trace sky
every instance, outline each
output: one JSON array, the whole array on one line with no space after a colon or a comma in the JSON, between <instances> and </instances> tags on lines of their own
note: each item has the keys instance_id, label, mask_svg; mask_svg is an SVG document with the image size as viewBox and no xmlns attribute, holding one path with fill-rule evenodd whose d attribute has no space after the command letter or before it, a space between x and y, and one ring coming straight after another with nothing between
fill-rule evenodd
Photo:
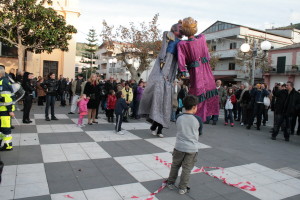
<instances>
[{"instance_id":1,"label":"sky","mask_svg":"<svg viewBox=\"0 0 300 200\"><path fill-rule=\"evenodd\" d=\"M198 21L198 32L201 32L218 20L252 27L263 30L267 28L286 26L292 23L300 23L300 0L235 0L174 0L150 0L146 1L140 0L79 0L79 10L81 14L77 27L78 31L77 38L77 42L85 42L90 28L95 28L98 34L102 31L102 21L105 20L110 25L117 27L120 25L128 26L130 22L138 23L141 22L150 22L155 14L159 12L159 17L158 21L159 27L162 31L169 30L171 26L179 20L190 16ZM101 41L100 36L98 40Z\"/></svg>"}]
</instances>

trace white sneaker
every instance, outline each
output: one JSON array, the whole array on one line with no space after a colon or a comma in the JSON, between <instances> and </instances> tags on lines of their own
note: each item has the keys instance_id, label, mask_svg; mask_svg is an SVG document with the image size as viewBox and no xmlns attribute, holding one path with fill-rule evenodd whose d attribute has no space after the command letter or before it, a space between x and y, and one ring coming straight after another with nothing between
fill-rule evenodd
<instances>
[{"instance_id":1,"label":"white sneaker","mask_svg":"<svg viewBox=\"0 0 300 200\"><path fill-rule=\"evenodd\" d=\"M244 123L242 121L240 125L243 126L244 126Z\"/></svg>"},{"instance_id":2,"label":"white sneaker","mask_svg":"<svg viewBox=\"0 0 300 200\"><path fill-rule=\"evenodd\" d=\"M182 194L180 195L187 193L187 189L179 189L179 194Z\"/></svg>"},{"instance_id":3,"label":"white sneaker","mask_svg":"<svg viewBox=\"0 0 300 200\"><path fill-rule=\"evenodd\" d=\"M163 138L165 136L162 134L157 134L158 137Z\"/></svg>"},{"instance_id":4,"label":"white sneaker","mask_svg":"<svg viewBox=\"0 0 300 200\"><path fill-rule=\"evenodd\" d=\"M175 189L175 185L173 184L167 184L167 187L171 190Z\"/></svg>"},{"instance_id":5,"label":"white sneaker","mask_svg":"<svg viewBox=\"0 0 300 200\"><path fill-rule=\"evenodd\" d=\"M81 127L79 128L83 127L83 125L77 124L77 127Z\"/></svg>"},{"instance_id":6,"label":"white sneaker","mask_svg":"<svg viewBox=\"0 0 300 200\"><path fill-rule=\"evenodd\" d=\"M122 135L124 135L124 132L120 131L118 132L117 133L117 134Z\"/></svg>"},{"instance_id":7,"label":"white sneaker","mask_svg":"<svg viewBox=\"0 0 300 200\"><path fill-rule=\"evenodd\" d=\"M155 136L157 135L156 131L151 131L151 134Z\"/></svg>"}]
</instances>

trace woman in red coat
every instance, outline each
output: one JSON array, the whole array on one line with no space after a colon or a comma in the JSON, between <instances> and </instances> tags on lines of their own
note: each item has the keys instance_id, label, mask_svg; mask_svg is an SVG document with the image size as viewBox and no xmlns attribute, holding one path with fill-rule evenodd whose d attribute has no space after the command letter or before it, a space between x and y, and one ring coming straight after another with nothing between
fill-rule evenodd
<instances>
[{"instance_id":1,"label":"woman in red coat","mask_svg":"<svg viewBox=\"0 0 300 200\"><path fill-rule=\"evenodd\" d=\"M110 90L107 98L107 112L108 122L109 122L113 123L114 121L114 111L117 99L115 95L115 91L114 90Z\"/></svg>"},{"instance_id":2,"label":"woman in red coat","mask_svg":"<svg viewBox=\"0 0 300 200\"><path fill-rule=\"evenodd\" d=\"M228 120L229 118L231 127L235 126L234 125L233 120L233 114L232 116L233 108L233 104L237 103L235 102L237 101L233 91L233 88L228 88L227 93L227 99L224 107L225 113L225 124L224 124L225 126L228 125Z\"/></svg>"}]
</instances>

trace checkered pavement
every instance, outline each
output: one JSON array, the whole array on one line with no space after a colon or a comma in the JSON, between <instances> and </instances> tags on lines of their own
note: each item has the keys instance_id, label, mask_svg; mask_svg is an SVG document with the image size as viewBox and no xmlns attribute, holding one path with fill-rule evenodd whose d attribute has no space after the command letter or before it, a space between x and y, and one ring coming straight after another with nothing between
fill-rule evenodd
<instances>
[{"instance_id":1,"label":"checkered pavement","mask_svg":"<svg viewBox=\"0 0 300 200\"><path fill-rule=\"evenodd\" d=\"M13 120L15 127L13 134L14 151L8 152L1 152L1 157L5 164L3 175L3 182L0 186L0 199L5 200L9 199L46 200L50 199L55 200L71 199L86 200L116 200L129 199L133 196L144 198L159 187L163 179L168 177L169 168L156 161L154 156L158 156L171 163L172 158L172 152L175 142L175 128L165 131L165 138L158 138L149 133L150 124L141 120L123 124L125 135L118 135L114 133L114 124L108 123L103 115L99 115L98 123L80 128L76 126L77 119L75 115L57 114L58 121L45 122L43 114L33 114L33 124L19 124ZM300 180L256 163L246 163L238 166L233 164L225 169L225 177L234 182L246 180L250 181L259 189L254 192L242 191L249 199L282 199L300 194ZM155 199L202 199L200 186L191 188L194 192L183 197L166 189L156 196ZM203 174L191 174L191 183L195 183L202 179L210 181L214 179ZM199 155L205 158L204 152L214 147L200 143L199 148ZM236 192L240 189L228 186L217 181L218 187ZM197 167L201 167L201 157L199 162L195 163ZM213 173L217 175L220 171L214 169ZM22 123L19 117L18 122Z\"/></svg>"}]
</instances>

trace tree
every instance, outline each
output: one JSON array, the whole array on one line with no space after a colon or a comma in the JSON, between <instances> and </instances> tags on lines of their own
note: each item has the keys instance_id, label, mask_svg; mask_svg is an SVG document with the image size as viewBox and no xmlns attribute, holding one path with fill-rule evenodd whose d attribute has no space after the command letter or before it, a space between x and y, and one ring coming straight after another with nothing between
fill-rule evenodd
<instances>
[{"instance_id":1,"label":"tree","mask_svg":"<svg viewBox=\"0 0 300 200\"><path fill-rule=\"evenodd\" d=\"M0 0L0 40L5 41L18 48L18 68L24 70L24 60L25 52L28 51L36 53L40 53L45 52L50 53L55 49L59 49L63 51L68 51L68 41L72 38L72 34L77 32L74 26L66 24L66 20L53 9L44 7L46 0L38 1L40 0ZM51 4L52 0L48 0L47 3Z\"/></svg>"},{"instance_id":2,"label":"tree","mask_svg":"<svg viewBox=\"0 0 300 200\"><path fill-rule=\"evenodd\" d=\"M220 55L215 52L216 51L211 50L209 51L210 53L210 61L209 61L211 69L214 71L216 66L217 66L218 61L219 63Z\"/></svg>"},{"instance_id":3,"label":"tree","mask_svg":"<svg viewBox=\"0 0 300 200\"><path fill-rule=\"evenodd\" d=\"M252 79L252 71L253 59L256 55L255 62L255 69L260 69L263 71L268 70L269 66L269 62L265 52L260 49L260 44L265 40L263 39L259 40L248 38L246 38L246 43L247 41L250 46L250 51L247 53L243 53L242 51L238 51L238 52L235 57L235 61L238 65L243 66L242 71L246 76L246 80L250 83ZM257 54L255 55L253 51L255 44L256 41L257 49Z\"/></svg>"},{"instance_id":4,"label":"tree","mask_svg":"<svg viewBox=\"0 0 300 200\"><path fill-rule=\"evenodd\" d=\"M90 68L89 69L85 69L85 74L86 72L88 77L92 72L96 70L93 67L94 62L93 59L98 59L95 57L95 53L97 50L97 46L98 48L97 41L98 41L97 36L95 29L90 29L86 39L87 41L84 46L85 46L84 51L82 54L83 60L83 63L88 63L90 64ZM89 60L87 60L83 59L86 58Z\"/></svg>"},{"instance_id":5,"label":"tree","mask_svg":"<svg viewBox=\"0 0 300 200\"><path fill-rule=\"evenodd\" d=\"M144 22L139 23L137 27L133 22L129 22L129 28L121 25L115 31L113 26L109 26L105 20L103 22L103 29L100 35L105 43L107 43L107 48L110 50L114 50L116 42L121 45L119 46L121 53L117 54L117 59L123 62L124 66L131 74L132 79L138 80L140 75L146 70L150 68L150 64L157 56L161 48L162 36L161 32L158 28L158 18L159 14L155 14L152 20L147 24ZM133 64L129 62L129 59L133 59L139 63L139 65L136 69Z\"/></svg>"}]
</instances>

